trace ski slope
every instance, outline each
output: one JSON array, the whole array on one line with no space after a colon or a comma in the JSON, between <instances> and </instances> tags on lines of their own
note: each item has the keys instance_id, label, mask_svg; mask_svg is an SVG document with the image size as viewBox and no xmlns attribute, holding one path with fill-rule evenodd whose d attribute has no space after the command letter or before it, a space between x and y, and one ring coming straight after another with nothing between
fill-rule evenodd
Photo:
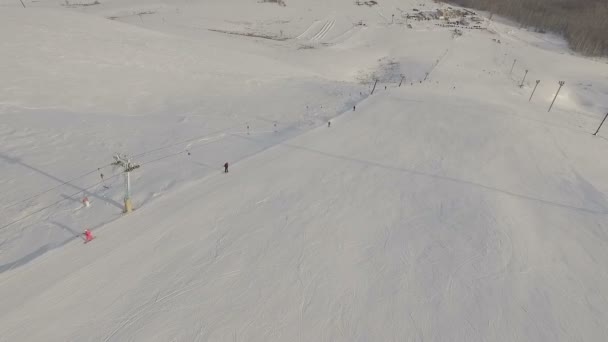
<instances>
[{"instance_id":1,"label":"ski slope","mask_svg":"<svg viewBox=\"0 0 608 342\"><path fill-rule=\"evenodd\" d=\"M0 95L0 341L603 341L608 335L608 162L605 158L608 129L592 136L608 108L608 69L604 60L589 60L566 51L562 42L519 29L504 21L486 22L488 30L465 30L461 37L430 22L413 22L410 30L401 19L401 13L447 6L428 1L383 1L371 7L340 1L286 1L286 7L253 1L105 1L89 6L63 6L51 1L17 3L0 1ZM108 165L114 152L128 153L143 166L132 174L134 213L122 215L123 179L120 170ZM546 112L561 79L567 81L551 112ZM85 245L78 235L90 227L97 239ZM532 100L528 100L536 79L542 80ZM89 209L80 204L84 195L93 202ZM230 173L223 174L222 164L230 161ZM519 87L525 69L530 71L523 86ZM371 95L373 80L380 81Z\"/></svg>"}]
</instances>

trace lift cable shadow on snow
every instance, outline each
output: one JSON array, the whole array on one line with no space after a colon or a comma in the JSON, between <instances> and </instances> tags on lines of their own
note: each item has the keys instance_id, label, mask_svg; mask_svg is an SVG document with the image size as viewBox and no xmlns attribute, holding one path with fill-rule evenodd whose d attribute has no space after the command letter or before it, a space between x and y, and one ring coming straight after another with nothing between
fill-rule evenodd
<instances>
[{"instance_id":1,"label":"lift cable shadow on snow","mask_svg":"<svg viewBox=\"0 0 608 342\"><path fill-rule=\"evenodd\" d=\"M84 193L93 197L109 202L122 210L122 206L115 201L100 197L89 192L89 190L105 183L103 181L108 181L121 175L122 173L115 174L99 182L93 184L85 188L78 187L70 183L72 181L63 181L47 173L22 162L16 158L10 157L0 154L0 158L7 160L8 162L18 164L44 175L52 179L61 183L59 186L49 189L30 198L34 198L61 186L68 185L79 190L78 192L68 195L64 195L63 198L37 210L1 226L0 229L5 229L28 218L68 200L75 200L74 197L82 193ZM158 148L142 152L137 156L142 156L154 152L166 149L183 143L192 141L228 131L239 126L235 125L227 128L210 133L192 138ZM175 156L186 153L195 149L203 147L211 143L217 142L217 140L211 140L197 146L188 148L162 157L144 162L141 165L151 164ZM10 205L9 207L25 201L28 199ZM87 175L97 171L97 170L87 173Z\"/></svg>"},{"instance_id":2,"label":"lift cable shadow on snow","mask_svg":"<svg viewBox=\"0 0 608 342\"><path fill-rule=\"evenodd\" d=\"M0 225L0 230L7 228L26 219L57 205L68 200L73 200L75 196L87 192L91 189L98 186L103 184L103 180L88 187L70 195L68 195L62 199L59 200L28 214L1 226ZM105 179L110 180L119 176L123 173L119 173ZM122 207L114 201L110 201L115 205L119 205L117 206L122 209Z\"/></svg>"},{"instance_id":3,"label":"lift cable shadow on snow","mask_svg":"<svg viewBox=\"0 0 608 342\"><path fill-rule=\"evenodd\" d=\"M429 173L424 172L412 169L382 164L380 163L326 152L302 146L286 143L279 143L278 145L285 147L304 151L327 157L376 167L384 169L441 180L470 186L488 191L504 194L513 197L544 204L550 206L583 212L592 214L607 215L608 209L596 210L571 205L557 202L550 200L539 198L524 194L516 193L509 190L501 189L467 180L460 179L452 177ZM234 135L244 139L257 142L256 138Z\"/></svg>"},{"instance_id":4,"label":"lift cable shadow on snow","mask_svg":"<svg viewBox=\"0 0 608 342\"><path fill-rule=\"evenodd\" d=\"M9 163L13 164L17 164L26 168L33 171L43 175L59 183L59 186L67 185L75 189L79 190L79 193L83 193L87 195L98 199L98 200L107 202L122 209L122 207L120 204L110 199L104 198L99 196L94 193L90 192L86 189L81 188L67 181L62 180L46 172L28 164L22 161L18 158L10 157L0 153L0 159L3 159ZM90 174L96 171L94 171L87 173Z\"/></svg>"},{"instance_id":5,"label":"lift cable shadow on snow","mask_svg":"<svg viewBox=\"0 0 608 342\"><path fill-rule=\"evenodd\" d=\"M82 193L90 194L89 190L105 183L103 181L109 181L123 174L120 172L91 185L85 188L81 188L67 182L62 182L61 186L64 185L69 185L79 190L78 192L68 195L64 195L63 198L37 210L1 226L0 229L4 229L35 215L45 210L53 207L63 202L76 199L74 197ZM211 140L197 146L181 150L178 152L167 155L141 163L141 165L145 165L158 162L168 158L183 154L196 149L204 147L209 144L217 142L219 140ZM149 153L152 151L158 151L186 142L188 142L215 134L227 131L238 126L234 126L202 136L198 136L183 141L140 153L139 155L144 155ZM17 163L31 169L57 181L62 181L57 178L43 171L39 170L21 162L18 159L5 156L0 154L0 158L6 159L13 163ZM122 210L122 206L117 202L103 198L102 200L108 201ZM100 199L99 196L93 194L90 196ZM31 197L33 198L39 196L39 195ZM209 165L203 165L209 167Z\"/></svg>"},{"instance_id":6,"label":"lift cable shadow on snow","mask_svg":"<svg viewBox=\"0 0 608 342\"><path fill-rule=\"evenodd\" d=\"M12 203L2 208L2 210L10 209L15 206L41 196L59 188L68 185L73 186L71 183L111 166L113 166L113 163L109 163L98 167L93 170L87 172L66 181L62 181L57 185L25 198ZM152 149L140 152L132 157L136 158L173 147L182 144L206 138L219 133L224 133L241 125L239 124L223 129L190 138ZM3 158L10 163L15 163L16 158L0 155L0 158ZM40 170L33 168L28 165L20 164L40 173ZM51 176L43 172L44 176L49 176L51 179L59 181L56 177Z\"/></svg>"},{"instance_id":7,"label":"lift cable shadow on snow","mask_svg":"<svg viewBox=\"0 0 608 342\"><path fill-rule=\"evenodd\" d=\"M76 181L99 171L113 164L107 164L94 170L84 173L69 180L63 182L57 185L42 191L31 196L27 198L22 199L12 203L3 208L3 210L9 209L15 206L41 196L59 188L66 185L71 185L72 182ZM0 158L2 157L0 154Z\"/></svg>"}]
</instances>

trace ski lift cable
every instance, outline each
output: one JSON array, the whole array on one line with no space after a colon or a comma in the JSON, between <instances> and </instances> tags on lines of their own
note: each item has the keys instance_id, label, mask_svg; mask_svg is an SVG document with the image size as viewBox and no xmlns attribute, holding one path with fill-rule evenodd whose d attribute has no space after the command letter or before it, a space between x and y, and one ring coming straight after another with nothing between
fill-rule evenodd
<instances>
[{"instance_id":1,"label":"ski lift cable","mask_svg":"<svg viewBox=\"0 0 608 342\"><path fill-rule=\"evenodd\" d=\"M94 173L106 168L107 167L112 166L112 164L109 164L99 167L94 170L85 173L71 179L63 182L57 185L35 194L29 197L10 204L2 208L2 210L6 210L11 208L17 205L28 201L41 196L49 192L57 189L63 186L70 184L75 181L83 178Z\"/></svg>"},{"instance_id":2,"label":"ski lift cable","mask_svg":"<svg viewBox=\"0 0 608 342\"><path fill-rule=\"evenodd\" d=\"M95 187L103 184L105 180L110 180L122 174L122 172L110 176L103 181L98 182L90 186L68 196L51 204L39 209L20 218L10 222L2 226L0 226L0 230L7 228L45 210L53 207L67 200L72 199L76 196L91 189ZM201 145L174 153L149 161L139 164L144 165L150 164L175 156L182 154L194 149L200 148L217 140L213 140ZM182 143L202 138L198 137L196 138L188 139L187 141L179 142ZM98 170L93 171L79 177L81 178ZM112 166L114 164L109 164L103 167ZM223 130L221 131L226 131L235 127L231 127L231 128ZM65 182L61 185L69 184L69 182ZM178 143L172 144L174 147ZM171 146L167 146L163 148L167 148ZM162 149L155 149L160 151ZM62 186L60 185L54 188ZM47 192L53 189L46 191Z\"/></svg>"},{"instance_id":3,"label":"ski lift cable","mask_svg":"<svg viewBox=\"0 0 608 342\"><path fill-rule=\"evenodd\" d=\"M69 200L73 200L76 196L89 190L99 185L103 184L103 180L90 186L68 196L51 204L37 210L19 218L4 225L0 226L0 230L7 228L32 216L57 205L65 201ZM122 174L122 173L115 174L106 179L108 180L112 179Z\"/></svg>"},{"instance_id":4,"label":"ski lift cable","mask_svg":"<svg viewBox=\"0 0 608 342\"><path fill-rule=\"evenodd\" d=\"M57 201L8 223L0 227L0 230L7 228L45 210L53 207L67 200L72 199L76 196L93 188L99 185L103 185L106 180L110 180L122 174L122 171L92 185L85 188L62 199ZM2 209L7 209L19 204L35 198L45 194L62 186L70 184L74 181L85 177L107 167L115 165L113 162L95 169L56 186L22 200L9 205ZM140 157L150 153L155 152L199 139L205 138L218 133L224 133L230 130L242 126L239 124L220 130L203 135L191 138L165 146L142 152L132 157ZM176 156L207 145L216 141L215 139L195 147L185 149L176 153L169 154L153 160L142 163L139 165L148 165L171 157Z\"/></svg>"},{"instance_id":5,"label":"ski lift cable","mask_svg":"<svg viewBox=\"0 0 608 342\"><path fill-rule=\"evenodd\" d=\"M91 171L84 173L69 180L30 196L12 203L2 208L2 210L6 210L20 204L31 200L41 196L59 188L63 186L71 184L71 183L115 164L111 163L98 167ZM182 144L190 142L195 140L204 138L214 134L223 133L232 129L236 128L240 126L239 124L220 130L203 135L191 138L181 141L157 148L145 151L142 152L133 156L135 158L139 157L155 152L159 151Z\"/></svg>"}]
</instances>

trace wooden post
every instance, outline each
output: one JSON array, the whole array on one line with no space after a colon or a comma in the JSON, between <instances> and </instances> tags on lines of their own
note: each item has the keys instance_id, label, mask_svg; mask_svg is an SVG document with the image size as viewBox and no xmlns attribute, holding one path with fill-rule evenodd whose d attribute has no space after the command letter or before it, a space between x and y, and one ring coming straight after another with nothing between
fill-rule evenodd
<instances>
[{"instance_id":1,"label":"wooden post","mask_svg":"<svg viewBox=\"0 0 608 342\"><path fill-rule=\"evenodd\" d=\"M539 83L540 83L540 80L536 80L536 84L531 95L529 99L529 103L530 102L537 88Z\"/></svg>"},{"instance_id":2,"label":"wooden post","mask_svg":"<svg viewBox=\"0 0 608 342\"><path fill-rule=\"evenodd\" d=\"M559 81L559 86L558 91L557 91L555 96L548 110L548 112L550 112L559 93L561 89L565 83L564 81Z\"/></svg>"},{"instance_id":3,"label":"wooden post","mask_svg":"<svg viewBox=\"0 0 608 342\"><path fill-rule=\"evenodd\" d=\"M514 61L511 69L510 74L512 74L514 67L516 63L517 59L514 59Z\"/></svg>"},{"instance_id":4,"label":"wooden post","mask_svg":"<svg viewBox=\"0 0 608 342\"><path fill-rule=\"evenodd\" d=\"M526 76L527 76L528 70L525 70L525 74L521 82L520 87L520 88L523 87Z\"/></svg>"},{"instance_id":5,"label":"wooden post","mask_svg":"<svg viewBox=\"0 0 608 342\"><path fill-rule=\"evenodd\" d=\"M373 95L375 89L378 82L378 80L376 79L372 90L371 93Z\"/></svg>"},{"instance_id":6,"label":"wooden post","mask_svg":"<svg viewBox=\"0 0 608 342\"><path fill-rule=\"evenodd\" d=\"M597 134L600 130L602 126L608 117L608 113L606 113L606 116L605 116L597 130L593 135L596 136Z\"/></svg>"}]
</instances>

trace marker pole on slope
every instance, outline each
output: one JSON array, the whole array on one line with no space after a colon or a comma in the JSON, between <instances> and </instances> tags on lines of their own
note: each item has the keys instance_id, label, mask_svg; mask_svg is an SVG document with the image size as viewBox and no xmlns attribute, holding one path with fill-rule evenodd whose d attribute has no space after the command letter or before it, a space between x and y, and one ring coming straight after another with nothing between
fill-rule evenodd
<instances>
[{"instance_id":1,"label":"marker pole on slope","mask_svg":"<svg viewBox=\"0 0 608 342\"><path fill-rule=\"evenodd\" d=\"M540 80L536 80L536 84L531 95L529 99L529 103L530 102L537 88L539 83L540 83Z\"/></svg>"},{"instance_id":2,"label":"marker pole on slope","mask_svg":"<svg viewBox=\"0 0 608 342\"><path fill-rule=\"evenodd\" d=\"M548 110L548 112L550 112L559 93L561 89L565 83L565 81L559 81L559 86L558 91L557 91L553 100Z\"/></svg>"},{"instance_id":3,"label":"marker pole on slope","mask_svg":"<svg viewBox=\"0 0 608 342\"><path fill-rule=\"evenodd\" d=\"M528 73L528 71L526 68L525 73L525 74L521 82L520 87L521 88L523 87L525 79Z\"/></svg>"},{"instance_id":4,"label":"marker pole on slope","mask_svg":"<svg viewBox=\"0 0 608 342\"><path fill-rule=\"evenodd\" d=\"M514 67L516 63L517 59L514 59L514 61L512 67L510 71L510 74L512 74Z\"/></svg>"},{"instance_id":5,"label":"marker pole on slope","mask_svg":"<svg viewBox=\"0 0 608 342\"><path fill-rule=\"evenodd\" d=\"M602 126L608 117L608 113L606 113L606 116L605 116L597 130L593 135L596 136L599 132Z\"/></svg>"}]
</instances>

